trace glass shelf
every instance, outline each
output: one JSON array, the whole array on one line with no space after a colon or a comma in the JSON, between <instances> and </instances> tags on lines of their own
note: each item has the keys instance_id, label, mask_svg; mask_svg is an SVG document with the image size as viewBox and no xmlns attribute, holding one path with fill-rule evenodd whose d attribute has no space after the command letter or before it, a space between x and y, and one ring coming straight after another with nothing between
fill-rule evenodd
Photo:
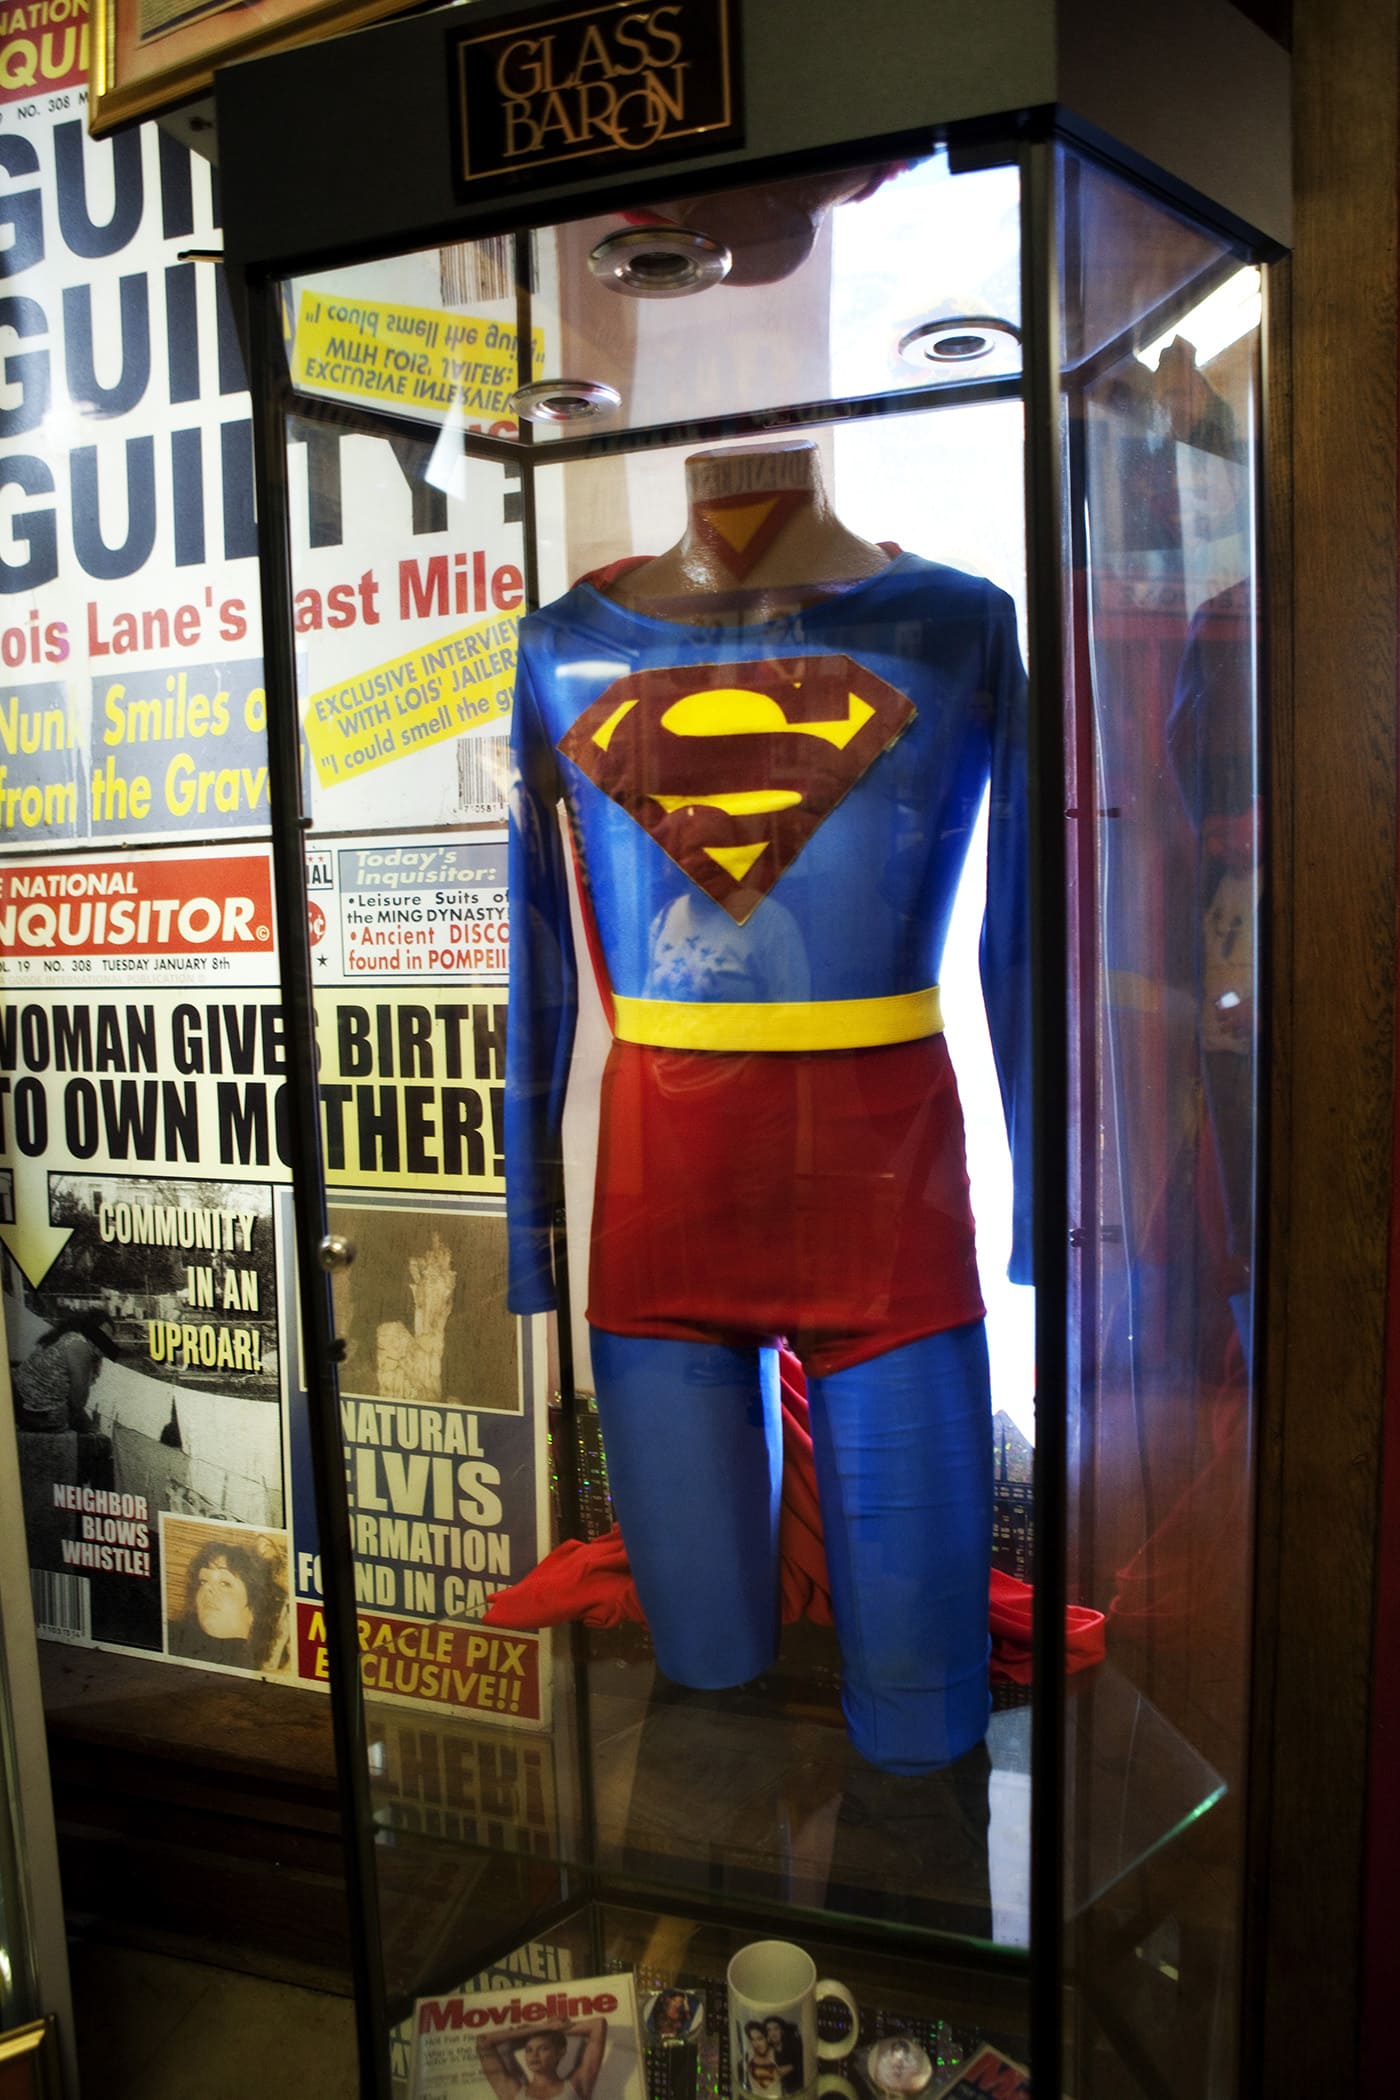
<instances>
[{"instance_id":1,"label":"glass shelf","mask_svg":"<svg viewBox=\"0 0 1400 2100\"><path fill-rule=\"evenodd\" d=\"M539 1936L502 1950L489 1972L493 1985L505 1988L629 1971L635 1976L639 2008L663 1985L702 1995L704 2019L694 2037L694 2053L676 2054L647 2039L648 2100L726 2100L732 2089L725 1972L734 1953L754 1936L754 1927L674 1906L657 1910L604 1900L579 1903L550 1920ZM793 1929L826 1975L847 1983L860 2009L859 2036L850 2054L824 2067L819 2090L833 2100L879 2100L867 2068L867 2054L874 2041L889 2034L913 2035L923 2046L941 2080L988 2041L1024 2062L1028 2043L1028 1998L1025 1976L952 1961L932 1965L922 1956L912 1959L895 1945L879 1949L842 1936L840 1925L814 1920ZM395 2033L395 2100L405 2093L410 2024L406 2017ZM828 2033L823 2012L818 2031Z\"/></svg>"},{"instance_id":2,"label":"glass shelf","mask_svg":"<svg viewBox=\"0 0 1400 2100\"><path fill-rule=\"evenodd\" d=\"M1029 1946L1031 1707L1022 1704L994 1713L985 1745L943 1772L912 1780L878 1772L850 1750L841 1731L834 1641L816 1628L789 1629L773 1676L731 1693L684 1692L657 1679L642 1639L623 1632L592 1636L590 1707L596 1755L599 1866L604 1872L733 1901L905 1925L1010 1948ZM1098 1802L1087 1845L1072 1854L1066 1911L1077 1916L1220 1800L1225 1782L1123 1676L1105 1665L1069 1686L1067 1763L1071 1784Z\"/></svg>"},{"instance_id":3,"label":"glass shelf","mask_svg":"<svg viewBox=\"0 0 1400 2100\"><path fill-rule=\"evenodd\" d=\"M788 1628L776 1669L737 1692L691 1692L658 1678L642 1630L630 1626L586 1635L595 1839L592 1884L669 1905L697 1902L756 1920L789 1914L795 1931L816 1924L855 1931L898 1924L928 1942L956 1942L1014 1972L1029 1945L1031 1706L1021 1702L994 1712L985 1744L943 1772L912 1780L876 1771L849 1748L840 1721L834 1639L824 1628ZM565 1903L586 1884L566 1795L549 1790L555 1813L542 1825L497 1821L488 1846L454 1839L451 1832L476 1827L480 1768L470 1765L471 1785L454 1798L450 1772L437 1772L433 1813L414 1830L388 1801L377 1820L385 1913L410 1917L417 1959L387 1964L404 1990L424 1990L437 1935L424 1929L429 1911L442 1907L449 1967L462 1965L461 1920L472 1914L471 1946L485 1957L494 1936L518 1937L519 1921ZM1070 1854L1066 1913L1079 1917L1145 1866L1223 1798L1226 1783L1123 1675L1108 1664L1069 1681L1067 1757L1070 1791L1097 1802L1086 1843Z\"/></svg>"}]
</instances>

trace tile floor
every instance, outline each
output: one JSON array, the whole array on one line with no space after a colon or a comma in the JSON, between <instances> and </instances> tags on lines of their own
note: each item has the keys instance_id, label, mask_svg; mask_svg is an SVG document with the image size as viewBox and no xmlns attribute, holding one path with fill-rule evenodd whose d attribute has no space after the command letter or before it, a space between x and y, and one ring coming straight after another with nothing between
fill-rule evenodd
<instances>
[{"instance_id":1,"label":"tile floor","mask_svg":"<svg viewBox=\"0 0 1400 2100\"><path fill-rule=\"evenodd\" d=\"M160 1955L81 1941L69 1950L83 2100L270 2100L358 2100L352 2008L349 2000Z\"/></svg>"}]
</instances>

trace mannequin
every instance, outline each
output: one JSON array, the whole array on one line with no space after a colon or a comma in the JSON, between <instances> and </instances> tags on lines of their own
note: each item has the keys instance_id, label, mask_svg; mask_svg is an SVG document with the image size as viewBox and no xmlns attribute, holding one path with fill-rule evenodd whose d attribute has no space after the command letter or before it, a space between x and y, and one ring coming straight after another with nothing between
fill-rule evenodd
<instances>
[{"instance_id":1,"label":"mannequin","mask_svg":"<svg viewBox=\"0 0 1400 2100\"><path fill-rule=\"evenodd\" d=\"M935 971L968 840L989 777L992 808L984 982L1023 1197L1027 1145L1023 686L1010 601L985 581L871 544L845 528L827 503L815 446L801 439L691 457L686 532L668 553L588 579L523 623L515 723L518 775L512 810L512 959L506 1137L513 1310L553 1305L548 1243L573 1021L574 967L556 802L567 806L591 951L614 1038L604 1079L588 1302L594 1374L613 1496L662 1671L706 1688L745 1682L772 1663L778 1634L779 1337L804 1360L851 1739L876 1765L912 1772L951 1762L985 1733L992 1462L987 1360L956 1087L941 1030ZM1012 1274L1027 1267L1022 1217Z\"/></svg>"}]
</instances>

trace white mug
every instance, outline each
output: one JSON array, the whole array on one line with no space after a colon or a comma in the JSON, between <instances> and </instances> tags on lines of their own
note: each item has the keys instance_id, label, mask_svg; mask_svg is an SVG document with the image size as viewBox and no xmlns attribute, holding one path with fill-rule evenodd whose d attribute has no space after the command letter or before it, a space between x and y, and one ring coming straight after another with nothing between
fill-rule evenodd
<instances>
[{"instance_id":1,"label":"white mug","mask_svg":"<svg viewBox=\"0 0 1400 2100\"><path fill-rule=\"evenodd\" d=\"M859 2037L859 2013L851 1992L839 1981L818 1978L815 1964L801 1947L776 1939L749 1943L734 1956L727 1971L731 2052L731 2092L753 2100L788 2100L818 2092L820 2064L849 2055ZM835 2043L818 2039L817 2004L832 1999L841 2002L849 2015L849 2032Z\"/></svg>"}]
</instances>

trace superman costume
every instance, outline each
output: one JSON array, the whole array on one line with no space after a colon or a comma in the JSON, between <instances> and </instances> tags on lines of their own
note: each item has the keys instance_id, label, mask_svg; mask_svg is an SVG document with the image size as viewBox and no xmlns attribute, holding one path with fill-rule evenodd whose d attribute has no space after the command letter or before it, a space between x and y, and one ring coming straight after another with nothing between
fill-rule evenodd
<instances>
[{"instance_id":1,"label":"superman costume","mask_svg":"<svg viewBox=\"0 0 1400 2100\"><path fill-rule=\"evenodd\" d=\"M936 972L973 825L990 783L988 902L980 960L1017 1181L1011 1274L1028 1281L1029 1140L1024 688L1011 601L986 581L901 553L883 570L790 614L739 628L655 619L583 583L522 623L515 714L506 1151L512 1310L531 1313L554 1305L549 1245L577 991L558 803L567 813L589 946L614 1039L603 1084L588 1299L594 1369L611 1485L662 1669L692 1685L739 1683L767 1666L776 1639L781 1438L775 1343L785 1336L806 1364L849 1729L866 1756L893 1769L922 1770L954 1758L985 1732L992 1459L986 1357L957 1093L941 1031Z\"/></svg>"}]
</instances>

